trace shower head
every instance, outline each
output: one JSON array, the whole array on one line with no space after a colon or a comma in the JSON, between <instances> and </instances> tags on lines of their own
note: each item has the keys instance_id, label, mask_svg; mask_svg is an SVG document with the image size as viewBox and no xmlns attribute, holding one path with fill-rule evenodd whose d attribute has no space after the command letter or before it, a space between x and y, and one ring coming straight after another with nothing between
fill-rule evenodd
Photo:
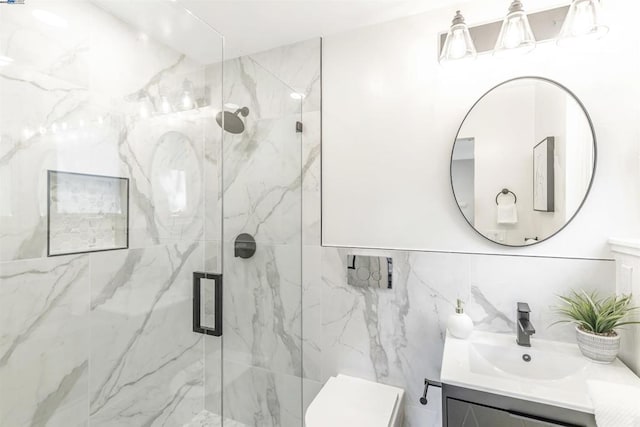
<instances>
[{"instance_id":1,"label":"shower head","mask_svg":"<svg viewBox=\"0 0 640 427\"><path fill-rule=\"evenodd\" d=\"M247 107L243 107L238 109L233 113L228 111L220 112L216 115L216 121L221 128L230 133L237 134L241 134L245 130L245 126L242 120L239 116L247 117L249 113L249 109ZM224 125L223 122L223 113L224 115Z\"/></svg>"}]
</instances>

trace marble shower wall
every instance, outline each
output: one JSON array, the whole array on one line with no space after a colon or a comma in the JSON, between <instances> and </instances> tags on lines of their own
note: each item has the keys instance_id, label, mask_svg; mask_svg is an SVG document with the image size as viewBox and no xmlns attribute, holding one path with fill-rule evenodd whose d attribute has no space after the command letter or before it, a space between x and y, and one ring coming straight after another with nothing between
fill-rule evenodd
<instances>
[{"instance_id":1,"label":"marble shower wall","mask_svg":"<svg viewBox=\"0 0 640 427\"><path fill-rule=\"evenodd\" d=\"M192 81L196 98L209 96L212 103L221 98L205 91L205 67L184 54L139 35L139 31L88 2L31 0L24 6L3 6L0 12L0 54L15 60L0 70L0 286L0 426L141 426L180 426L202 410L204 388L203 339L191 331L191 273L204 267L204 169L215 159L204 154L215 151L215 135L220 132L212 118L214 106L165 114L142 114L141 94L157 101L147 107L160 109L157 99L163 95L174 101L181 96L184 79ZM130 178L129 250L46 258L46 169ZM35 19L31 12L37 8L49 10L67 20L67 28L51 27ZM211 47L222 40L212 33Z\"/></svg>"}]
</instances>

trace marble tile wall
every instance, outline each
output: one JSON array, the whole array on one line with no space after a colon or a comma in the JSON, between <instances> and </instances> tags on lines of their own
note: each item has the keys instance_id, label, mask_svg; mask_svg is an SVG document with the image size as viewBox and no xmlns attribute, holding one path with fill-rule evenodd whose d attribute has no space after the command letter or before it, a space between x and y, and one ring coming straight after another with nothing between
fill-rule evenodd
<instances>
[{"instance_id":1,"label":"marble tile wall","mask_svg":"<svg viewBox=\"0 0 640 427\"><path fill-rule=\"evenodd\" d=\"M205 146L214 146L216 132L210 105L196 110L143 114L139 94L144 93L157 101L161 95L174 99L181 94L185 78L192 82L197 97L206 92L204 66L180 52L138 35L139 31L88 2L35 0L18 7L3 7L0 16L0 54L15 60L0 69L0 202L0 344L0 426L179 426L189 421L204 408L204 343L201 335L191 332L191 273L205 267L204 175L205 164L216 161L205 153ZM130 249L46 258L46 169L130 178ZM53 28L35 19L31 12L37 8L50 10L67 20L67 28Z\"/></svg>"}]
</instances>

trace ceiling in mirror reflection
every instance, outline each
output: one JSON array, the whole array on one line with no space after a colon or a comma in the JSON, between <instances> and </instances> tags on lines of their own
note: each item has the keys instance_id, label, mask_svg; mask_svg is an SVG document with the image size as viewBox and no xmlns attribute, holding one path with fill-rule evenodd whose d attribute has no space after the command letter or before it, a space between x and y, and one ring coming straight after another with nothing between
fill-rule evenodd
<instances>
[{"instance_id":1,"label":"ceiling in mirror reflection","mask_svg":"<svg viewBox=\"0 0 640 427\"><path fill-rule=\"evenodd\" d=\"M463 121L453 147L451 165L451 182L457 204L468 223L485 238L506 246L526 246L544 241L564 228L578 212L588 194L594 175L596 156L595 138L591 122L583 106L573 94L561 85L546 79L526 77L508 81L487 92L472 108Z\"/></svg>"}]
</instances>

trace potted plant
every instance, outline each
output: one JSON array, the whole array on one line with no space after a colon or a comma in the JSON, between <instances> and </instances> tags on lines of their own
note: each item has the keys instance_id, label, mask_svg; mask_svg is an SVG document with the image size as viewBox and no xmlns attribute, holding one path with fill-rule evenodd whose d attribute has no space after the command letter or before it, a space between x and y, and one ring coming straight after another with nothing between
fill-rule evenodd
<instances>
[{"instance_id":1,"label":"potted plant","mask_svg":"<svg viewBox=\"0 0 640 427\"><path fill-rule=\"evenodd\" d=\"M577 340L580 350L584 356L596 362L603 363L611 363L616 359L620 345L620 337L615 330L625 325L640 324L640 322L629 318L630 313L640 308L631 305L632 299L631 295L625 295L600 298L596 292L588 293L584 291L579 292L573 291L570 295L558 297L564 302L563 306L556 308L556 312L565 318L554 323L572 323L576 325Z\"/></svg>"}]
</instances>

